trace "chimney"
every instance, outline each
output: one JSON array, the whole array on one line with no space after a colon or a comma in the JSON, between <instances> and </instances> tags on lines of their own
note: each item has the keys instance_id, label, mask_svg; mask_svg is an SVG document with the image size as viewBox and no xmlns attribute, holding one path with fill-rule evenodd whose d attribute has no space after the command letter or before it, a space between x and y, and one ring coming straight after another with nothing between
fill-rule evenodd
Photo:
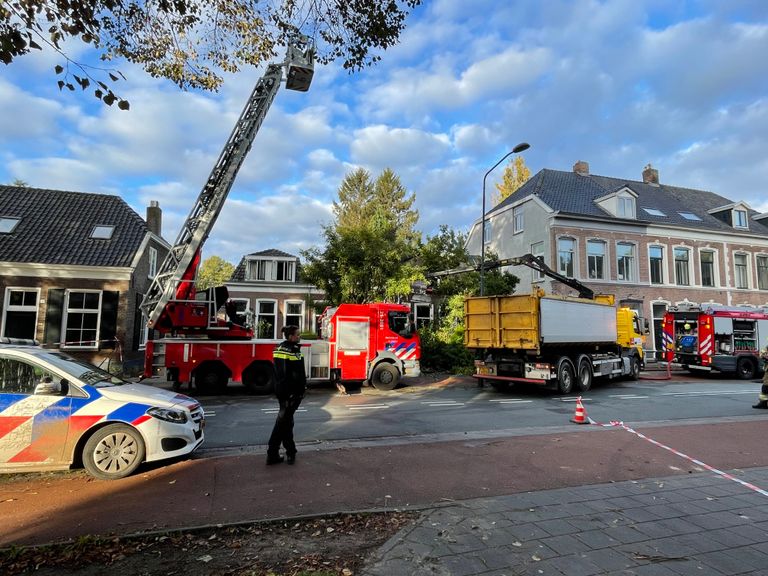
<instances>
[{"instance_id":1,"label":"chimney","mask_svg":"<svg viewBox=\"0 0 768 576\"><path fill-rule=\"evenodd\" d=\"M659 181L658 170L652 168L650 162L644 169L642 173L643 182L647 184L655 185L659 185Z\"/></svg>"},{"instance_id":2,"label":"chimney","mask_svg":"<svg viewBox=\"0 0 768 576\"><path fill-rule=\"evenodd\" d=\"M155 200L152 200L146 210L146 221L149 231L158 236L161 237L162 227L162 211L159 206L159 202Z\"/></svg>"},{"instance_id":3,"label":"chimney","mask_svg":"<svg viewBox=\"0 0 768 576\"><path fill-rule=\"evenodd\" d=\"M578 174L584 176L589 176L589 166L588 162L582 161L577 161L573 167L573 171Z\"/></svg>"}]
</instances>

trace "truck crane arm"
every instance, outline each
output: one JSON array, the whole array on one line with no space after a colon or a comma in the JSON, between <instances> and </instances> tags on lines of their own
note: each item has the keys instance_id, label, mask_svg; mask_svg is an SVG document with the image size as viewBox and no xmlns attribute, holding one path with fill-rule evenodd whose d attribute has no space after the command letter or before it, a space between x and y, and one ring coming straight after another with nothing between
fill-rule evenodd
<instances>
[{"instance_id":1,"label":"truck crane arm","mask_svg":"<svg viewBox=\"0 0 768 576\"><path fill-rule=\"evenodd\" d=\"M272 103L283 79L284 68L287 89L305 92L309 89L314 69L314 50L308 38L298 34L289 45L285 59L281 64L269 64L252 92L208 179L183 225L176 241L163 262L140 306L150 328L156 328L162 332L192 330L204 330L209 318L208 311L203 312L199 304L195 305L195 278L200 259L200 249L207 238L220 212L237 174Z\"/></svg>"},{"instance_id":2,"label":"truck crane arm","mask_svg":"<svg viewBox=\"0 0 768 576\"><path fill-rule=\"evenodd\" d=\"M478 271L482 268L488 270L508 266L525 265L578 291L579 297L587 299L594 299L594 291L576 279L565 276L553 270L544 262L542 258L529 253L516 257L487 261L483 265L459 267L427 274L427 278L437 278L474 271Z\"/></svg>"}]
</instances>

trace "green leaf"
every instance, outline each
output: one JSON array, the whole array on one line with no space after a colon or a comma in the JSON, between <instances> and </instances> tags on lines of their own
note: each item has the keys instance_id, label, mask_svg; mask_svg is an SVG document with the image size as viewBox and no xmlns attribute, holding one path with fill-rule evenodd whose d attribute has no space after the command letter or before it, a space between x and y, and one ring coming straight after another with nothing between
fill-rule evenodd
<instances>
[{"instance_id":1,"label":"green leaf","mask_svg":"<svg viewBox=\"0 0 768 576\"><path fill-rule=\"evenodd\" d=\"M126 111L130 109L130 105L128 101L123 99L121 99L118 104L118 109Z\"/></svg>"},{"instance_id":2,"label":"green leaf","mask_svg":"<svg viewBox=\"0 0 768 576\"><path fill-rule=\"evenodd\" d=\"M65 84L66 83L62 80L60 80L57 82L58 88L59 86L60 92L62 90Z\"/></svg>"},{"instance_id":3,"label":"green leaf","mask_svg":"<svg viewBox=\"0 0 768 576\"><path fill-rule=\"evenodd\" d=\"M30 49L31 48L39 50L43 50L42 49L37 43L30 39L29 42Z\"/></svg>"},{"instance_id":4,"label":"green leaf","mask_svg":"<svg viewBox=\"0 0 768 576\"><path fill-rule=\"evenodd\" d=\"M64 70L64 68L60 65L56 65L54 69L55 73L57 74L61 74Z\"/></svg>"},{"instance_id":5,"label":"green leaf","mask_svg":"<svg viewBox=\"0 0 768 576\"><path fill-rule=\"evenodd\" d=\"M119 79L115 74L111 73L109 73L109 76L112 81L115 82L119 81Z\"/></svg>"},{"instance_id":6,"label":"green leaf","mask_svg":"<svg viewBox=\"0 0 768 576\"><path fill-rule=\"evenodd\" d=\"M105 96L103 97L102 101L109 106L110 106L115 102L116 98L114 94L110 92Z\"/></svg>"}]
</instances>

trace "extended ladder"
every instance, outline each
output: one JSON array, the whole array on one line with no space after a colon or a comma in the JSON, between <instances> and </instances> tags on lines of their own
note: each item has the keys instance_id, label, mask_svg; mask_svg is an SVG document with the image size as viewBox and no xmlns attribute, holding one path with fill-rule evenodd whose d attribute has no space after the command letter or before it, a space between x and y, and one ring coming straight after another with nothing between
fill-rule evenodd
<instances>
[{"instance_id":1,"label":"extended ladder","mask_svg":"<svg viewBox=\"0 0 768 576\"><path fill-rule=\"evenodd\" d=\"M307 91L312 79L314 63L313 50L306 38L300 37L289 46L285 60L282 64L270 64L262 77L258 81L193 208L183 225L176 241L163 262L140 306L150 328L155 328L167 304L181 294L194 294L195 270L190 270L190 266L196 265L198 252L210 233L241 166L279 89L283 75L283 68L286 68L286 89Z\"/></svg>"}]
</instances>

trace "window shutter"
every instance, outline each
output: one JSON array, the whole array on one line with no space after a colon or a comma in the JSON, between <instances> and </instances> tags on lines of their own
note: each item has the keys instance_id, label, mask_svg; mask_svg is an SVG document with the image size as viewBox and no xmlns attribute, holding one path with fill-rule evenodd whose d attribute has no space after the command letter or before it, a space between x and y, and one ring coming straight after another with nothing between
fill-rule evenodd
<instances>
[{"instance_id":1,"label":"window shutter","mask_svg":"<svg viewBox=\"0 0 768 576\"><path fill-rule=\"evenodd\" d=\"M100 332L99 336L100 344L99 349L115 349L115 344L114 339L116 335L119 297L119 292L115 291L103 291L100 324Z\"/></svg>"},{"instance_id":2,"label":"window shutter","mask_svg":"<svg viewBox=\"0 0 768 576\"><path fill-rule=\"evenodd\" d=\"M48 290L47 295L47 304L44 334L44 342L47 344L57 344L61 342L62 313L65 289L59 289L53 288Z\"/></svg>"}]
</instances>

